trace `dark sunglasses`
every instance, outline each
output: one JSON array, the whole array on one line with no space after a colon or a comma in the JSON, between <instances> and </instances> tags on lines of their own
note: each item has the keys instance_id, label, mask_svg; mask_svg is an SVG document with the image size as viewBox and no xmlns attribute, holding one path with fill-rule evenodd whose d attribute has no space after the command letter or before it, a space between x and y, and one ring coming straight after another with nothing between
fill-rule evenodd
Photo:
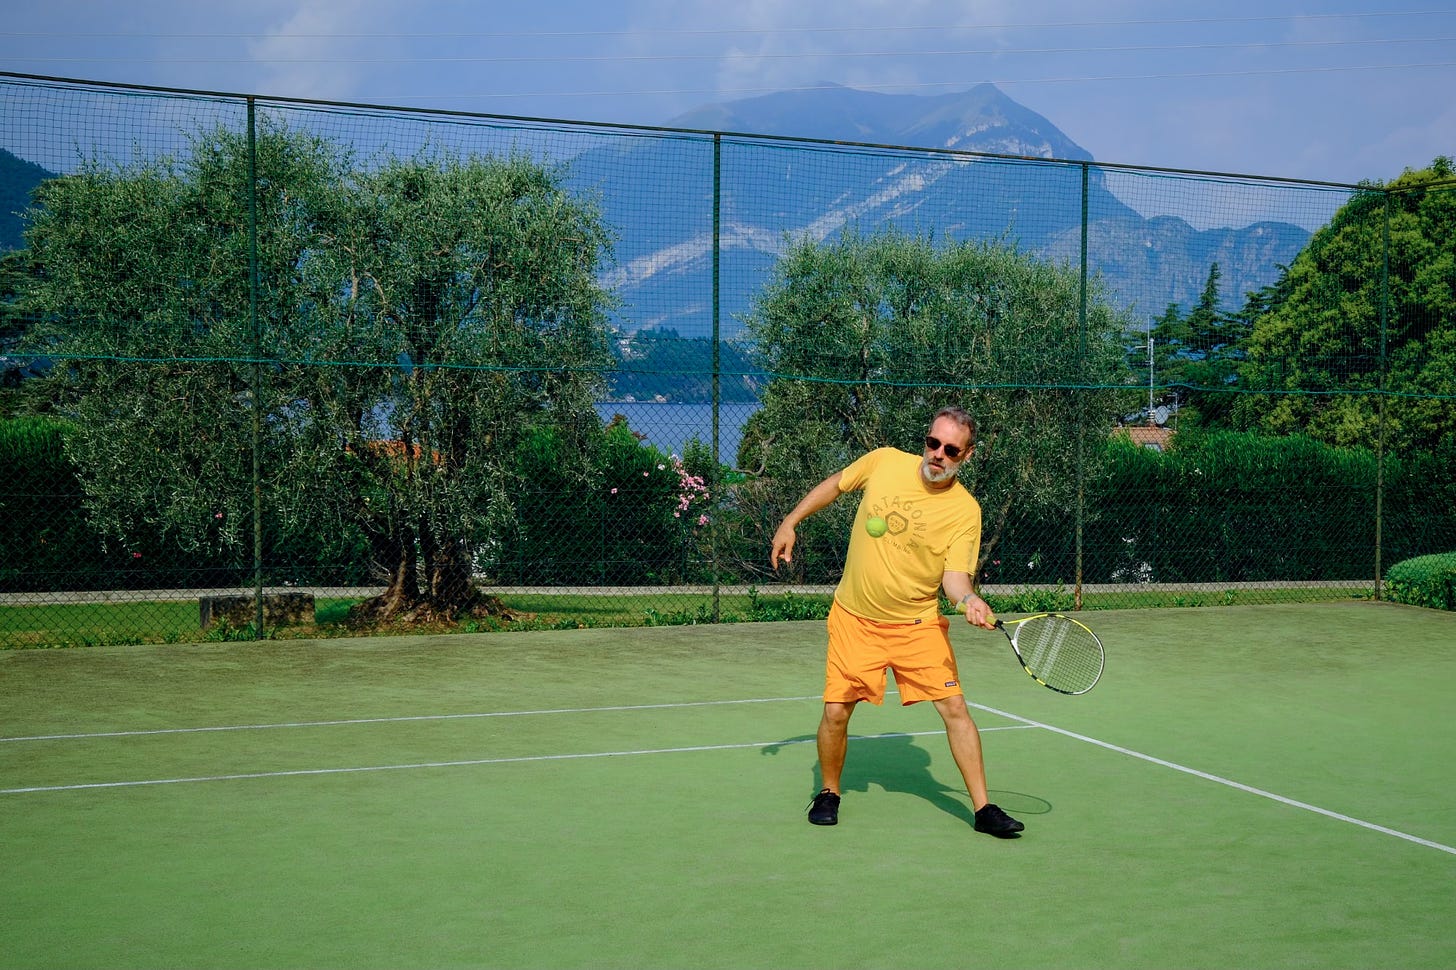
<instances>
[{"instance_id":1,"label":"dark sunglasses","mask_svg":"<svg viewBox=\"0 0 1456 970\"><path fill-rule=\"evenodd\" d=\"M962 456L964 449L941 441L937 438L933 436L927 435L924 439L924 443L926 450L932 452L943 449L945 456L951 460L958 460Z\"/></svg>"}]
</instances>

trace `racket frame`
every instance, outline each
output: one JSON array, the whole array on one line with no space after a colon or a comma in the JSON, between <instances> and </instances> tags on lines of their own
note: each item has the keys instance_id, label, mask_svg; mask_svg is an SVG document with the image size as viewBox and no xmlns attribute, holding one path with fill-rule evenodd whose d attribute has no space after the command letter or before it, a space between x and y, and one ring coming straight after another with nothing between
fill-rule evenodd
<instances>
[{"instance_id":1,"label":"racket frame","mask_svg":"<svg viewBox=\"0 0 1456 970\"><path fill-rule=\"evenodd\" d=\"M1078 696L1089 692L1099 681L1105 669L1105 652L1102 642L1095 632L1078 620L1060 613L1042 612L1011 621L1009 625L1000 619L995 620L995 627L1005 634L1019 664L1026 673L1040 685L1058 693L1070 696ZM1022 626L1030 621L1043 618L1049 618L1074 624L1088 635L1097 648L1098 658L1098 667L1096 675L1087 686L1078 690L1069 690L1049 683L1028 665L1017 642L1017 637ZM1017 633L1013 633L1009 627L1017 627Z\"/></svg>"}]
</instances>

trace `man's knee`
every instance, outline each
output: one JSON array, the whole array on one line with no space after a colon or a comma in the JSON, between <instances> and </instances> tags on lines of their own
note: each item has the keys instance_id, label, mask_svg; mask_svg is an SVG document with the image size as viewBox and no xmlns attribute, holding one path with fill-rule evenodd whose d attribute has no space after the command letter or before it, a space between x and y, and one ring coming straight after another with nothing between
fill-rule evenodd
<instances>
[{"instance_id":1,"label":"man's knee","mask_svg":"<svg viewBox=\"0 0 1456 970\"><path fill-rule=\"evenodd\" d=\"M825 702L822 723L832 729L842 729L846 728L855 707L854 703Z\"/></svg>"},{"instance_id":2,"label":"man's knee","mask_svg":"<svg viewBox=\"0 0 1456 970\"><path fill-rule=\"evenodd\" d=\"M933 702L942 719L948 724L961 721L973 723L969 710L963 695L954 695L954 696L938 699Z\"/></svg>"}]
</instances>

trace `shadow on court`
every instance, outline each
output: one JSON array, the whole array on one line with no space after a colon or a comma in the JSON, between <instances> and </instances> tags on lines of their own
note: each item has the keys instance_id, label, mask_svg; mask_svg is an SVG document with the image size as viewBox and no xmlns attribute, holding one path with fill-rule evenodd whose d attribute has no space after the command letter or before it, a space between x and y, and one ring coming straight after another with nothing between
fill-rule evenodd
<instances>
[{"instance_id":1,"label":"shadow on court","mask_svg":"<svg viewBox=\"0 0 1456 970\"><path fill-rule=\"evenodd\" d=\"M910 794L922 798L938 809L968 824L974 824L974 817L967 794L963 788L947 786L931 772L932 758L930 752L920 746L914 736L893 732L877 735L851 736L841 786L843 792L869 792L872 785L889 792ZM1050 802L1028 794L992 790L992 799L1012 813L1041 815L1051 811ZM815 743L816 735L810 734L787 739L762 748L763 755L774 755L785 745ZM817 792L823 783L817 761L812 770L812 790Z\"/></svg>"}]
</instances>

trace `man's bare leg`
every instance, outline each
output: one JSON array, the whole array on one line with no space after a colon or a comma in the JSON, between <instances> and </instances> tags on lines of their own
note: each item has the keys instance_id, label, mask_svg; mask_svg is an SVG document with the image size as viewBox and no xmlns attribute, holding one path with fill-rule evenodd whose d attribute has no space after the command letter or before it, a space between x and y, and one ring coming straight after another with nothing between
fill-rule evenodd
<instances>
[{"instance_id":1,"label":"man's bare leg","mask_svg":"<svg viewBox=\"0 0 1456 970\"><path fill-rule=\"evenodd\" d=\"M857 702L826 702L817 735L817 747L823 787L839 794L847 748L847 727Z\"/></svg>"},{"instance_id":2,"label":"man's bare leg","mask_svg":"<svg viewBox=\"0 0 1456 970\"><path fill-rule=\"evenodd\" d=\"M947 737L952 755L962 776L972 801L973 809L978 810L988 802L989 798L979 731L961 694L937 700L933 702L945 725Z\"/></svg>"},{"instance_id":3,"label":"man's bare leg","mask_svg":"<svg viewBox=\"0 0 1456 970\"><path fill-rule=\"evenodd\" d=\"M974 829L1002 838L1016 838L1025 827L989 801L979 730L971 716L963 696L958 695L934 701L935 705L945 724L947 737L953 757L963 777L975 811Z\"/></svg>"}]
</instances>

